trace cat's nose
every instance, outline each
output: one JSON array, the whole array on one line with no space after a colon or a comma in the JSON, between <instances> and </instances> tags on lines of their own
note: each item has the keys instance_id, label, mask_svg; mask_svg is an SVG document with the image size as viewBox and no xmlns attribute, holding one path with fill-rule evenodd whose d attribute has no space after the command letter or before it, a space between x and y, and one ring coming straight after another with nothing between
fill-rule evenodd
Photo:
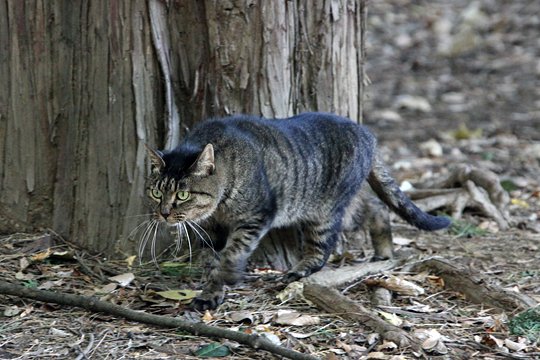
<instances>
[{"instance_id":1,"label":"cat's nose","mask_svg":"<svg viewBox=\"0 0 540 360\"><path fill-rule=\"evenodd\" d=\"M163 218L166 219L167 219L170 214L170 210L166 209L161 209L160 212Z\"/></svg>"}]
</instances>

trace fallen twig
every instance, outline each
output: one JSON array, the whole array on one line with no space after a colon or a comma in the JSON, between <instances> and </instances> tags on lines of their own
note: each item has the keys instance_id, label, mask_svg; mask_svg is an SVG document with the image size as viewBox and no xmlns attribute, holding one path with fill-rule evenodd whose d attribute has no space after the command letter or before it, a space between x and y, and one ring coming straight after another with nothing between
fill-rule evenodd
<instances>
[{"instance_id":1,"label":"fallen twig","mask_svg":"<svg viewBox=\"0 0 540 360\"><path fill-rule=\"evenodd\" d=\"M409 347L418 352L423 352L419 343L402 329L385 321L361 305L340 294L337 290L327 287L312 283L305 283L303 290L304 297L321 309L331 313L342 314L350 320L354 320L368 327L374 331L381 334L381 336L387 340L392 341L401 347Z\"/></svg>"},{"instance_id":2,"label":"fallen twig","mask_svg":"<svg viewBox=\"0 0 540 360\"><path fill-rule=\"evenodd\" d=\"M251 347L255 349L261 349L294 360L314 360L319 359L312 355L302 353L276 345L265 338L261 336L253 334L252 335L211 326L198 322L189 322L164 316L155 315L129 309L113 304L99 300L95 298L63 293L33 289L13 284L0 280L0 294L10 295L39 301L83 308L89 311L104 313L134 321L162 327L174 328L198 336L225 338Z\"/></svg>"}]
</instances>

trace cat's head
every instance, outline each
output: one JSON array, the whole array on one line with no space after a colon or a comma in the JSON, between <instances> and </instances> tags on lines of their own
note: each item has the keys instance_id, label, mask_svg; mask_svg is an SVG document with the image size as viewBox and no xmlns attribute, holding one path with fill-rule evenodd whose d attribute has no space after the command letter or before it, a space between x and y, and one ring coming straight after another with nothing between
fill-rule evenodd
<instances>
[{"instance_id":1,"label":"cat's head","mask_svg":"<svg viewBox=\"0 0 540 360\"><path fill-rule=\"evenodd\" d=\"M202 149L191 146L183 146L167 152L162 152L146 147L151 163L151 175L147 184L147 194L153 204L154 216L159 220L172 225L186 221L193 221L197 222L210 216L216 209L222 193L219 178L216 174L216 168L213 144L208 144Z\"/></svg>"}]
</instances>

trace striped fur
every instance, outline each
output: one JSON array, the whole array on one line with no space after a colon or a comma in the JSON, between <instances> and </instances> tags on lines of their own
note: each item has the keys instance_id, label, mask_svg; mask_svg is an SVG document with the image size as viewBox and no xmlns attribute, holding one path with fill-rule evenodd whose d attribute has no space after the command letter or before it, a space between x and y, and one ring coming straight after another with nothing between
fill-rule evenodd
<instances>
[{"instance_id":1,"label":"striped fur","mask_svg":"<svg viewBox=\"0 0 540 360\"><path fill-rule=\"evenodd\" d=\"M195 127L181 145L170 151L160 152L149 150L152 167L152 179L147 190L156 203L156 218L173 225L185 221L195 222L222 240L215 244L220 251L203 293L193 304L198 309L214 308L223 301L223 285L236 283L240 278L247 260L265 234L272 228L300 225L305 233L305 258L290 270L283 280L292 281L316 272L324 265L336 242L338 235L347 221L353 218L355 198L360 196L360 186L366 178L377 194L392 210L417 227L428 230L433 230L447 226L448 220L426 214L420 210L401 192L376 154L376 140L369 130L345 118L323 113L306 113L288 119L270 120L247 116L236 116L206 121ZM376 253L384 257L391 256L391 243L385 242Z\"/></svg>"}]
</instances>

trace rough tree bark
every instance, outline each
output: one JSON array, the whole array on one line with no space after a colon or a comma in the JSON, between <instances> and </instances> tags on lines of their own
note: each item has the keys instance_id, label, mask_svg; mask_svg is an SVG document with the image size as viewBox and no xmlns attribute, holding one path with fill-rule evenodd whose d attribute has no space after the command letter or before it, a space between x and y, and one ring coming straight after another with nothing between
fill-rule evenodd
<instances>
[{"instance_id":1,"label":"rough tree bark","mask_svg":"<svg viewBox=\"0 0 540 360\"><path fill-rule=\"evenodd\" d=\"M136 240L127 236L142 218L134 216L143 213L145 163L144 142L161 148L173 146L195 122L210 116L238 113L260 114L269 117L283 117L304 111L330 111L361 121L364 0L224 1L213 0L197 1L143 1L97 0L76 2L70 0L21 2L5 0L0 3L0 115L0 233L49 228L91 250L108 253L133 253ZM269 241L276 254L280 243ZM285 236L297 236L292 229Z\"/></svg>"},{"instance_id":2,"label":"rough tree bark","mask_svg":"<svg viewBox=\"0 0 540 360\"><path fill-rule=\"evenodd\" d=\"M162 85L153 49L147 6L145 2L115 1L1 1L0 6L0 77L2 85L0 89L0 232L25 231L48 228L95 251L111 253L124 233L136 223L131 216L142 211L143 182L146 170L143 143L157 138L159 130L158 121L163 110Z\"/></svg>"}]
</instances>

